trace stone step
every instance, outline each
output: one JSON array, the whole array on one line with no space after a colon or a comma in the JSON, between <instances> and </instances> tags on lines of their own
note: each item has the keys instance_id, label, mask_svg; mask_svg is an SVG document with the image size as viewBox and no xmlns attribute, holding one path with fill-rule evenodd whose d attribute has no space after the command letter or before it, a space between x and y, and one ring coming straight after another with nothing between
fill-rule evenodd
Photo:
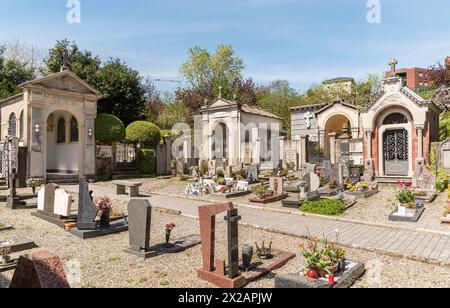
<instances>
[{"instance_id":1,"label":"stone step","mask_svg":"<svg viewBox=\"0 0 450 308\"><path fill-rule=\"evenodd\" d=\"M379 176L374 179L379 183L392 184L396 184L399 180L402 181L412 181L412 179L411 177L403 176Z\"/></svg>"}]
</instances>

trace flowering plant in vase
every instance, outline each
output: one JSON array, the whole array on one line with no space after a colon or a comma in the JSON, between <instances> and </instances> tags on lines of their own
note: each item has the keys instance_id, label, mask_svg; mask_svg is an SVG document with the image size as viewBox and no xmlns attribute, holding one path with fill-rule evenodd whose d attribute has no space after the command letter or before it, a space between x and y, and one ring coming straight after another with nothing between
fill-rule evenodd
<instances>
[{"instance_id":1,"label":"flowering plant in vase","mask_svg":"<svg viewBox=\"0 0 450 308\"><path fill-rule=\"evenodd\" d=\"M99 209L100 221L100 225L104 227L110 225L110 215L112 207L112 203L110 199L108 197L104 196L105 197L100 197L95 199L94 202L98 209Z\"/></svg>"},{"instance_id":2,"label":"flowering plant in vase","mask_svg":"<svg viewBox=\"0 0 450 308\"><path fill-rule=\"evenodd\" d=\"M172 223L168 224L165 225L166 240L166 244L169 244L171 235L171 232L176 228L176 224Z\"/></svg>"}]
</instances>

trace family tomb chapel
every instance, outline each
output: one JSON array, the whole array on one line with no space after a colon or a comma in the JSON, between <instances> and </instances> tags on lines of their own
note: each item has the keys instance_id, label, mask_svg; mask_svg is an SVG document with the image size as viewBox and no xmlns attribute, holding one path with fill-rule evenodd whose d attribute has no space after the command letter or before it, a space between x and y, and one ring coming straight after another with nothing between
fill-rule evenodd
<instances>
[{"instance_id":1,"label":"family tomb chapel","mask_svg":"<svg viewBox=\"0 0 450 308\"><path fill-rule=\"evenodd\" d=\"M260 164L262 170L273 170L278 167L280 160L280 137L282 133L283 123L281 118L271 113L261 109L234 101L225 100L219 94L219 98L209 105L206 105L200 110L202 119L202 148L200 152L200 159L208 161L215 160L224 160L228 161L230 165L236 166L242 163L247 165L254 164Z\"/></svg>"},{"instance_id":2,"label":"family tomb chapel","mask_svg":"<svg viewBox=\"0 0 450 308\"><path fill-rule=\"evenodd\" d=\"M292 108L292 139L296 141L302 141L301 154L303 162L320 163L328 159L333 165L346 160L351 160L357 165L365 165L372 169L378 180L389 180L412 177L418 163L428 162L431 143L439 141L439 116L444 111L442 107L429 100L425 100L405 85L401 78L396 75L395 68L397 60L390 60L391 76L382 82L382 91L365 107L357 107L338 98L331 103L296 107Z\"/></svg>"},{"instance_id":3,"label":"family tomb chapel","mask_svg":"<svg viewBox=\"0 0 450 308\"><path fill-rule=\"evenodd\" d=\"M97 113L97 101L101 97L100 93L68 69L66 57L60 72L36 79L20 85L22 92L14 96L0 101L1 142L4 144L13 137L19 138L19 149L18 154L8 151L3 151L2 164L2 170L3 176L7 177L8 169L4 162L16 159L20 162L17 172L24 178L34 177L46 180L69 178L74 179L95 176L95 121ZM8 157L12 155L20 155L16 158Z\"/></svg>"}]
</instances>

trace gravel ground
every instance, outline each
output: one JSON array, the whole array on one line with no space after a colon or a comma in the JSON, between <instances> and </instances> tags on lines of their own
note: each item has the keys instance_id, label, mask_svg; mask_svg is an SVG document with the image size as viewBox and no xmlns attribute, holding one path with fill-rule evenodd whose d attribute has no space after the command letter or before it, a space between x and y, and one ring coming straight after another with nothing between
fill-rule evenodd
<instances>
[{"instance_id":1,"label":"gravel ground","mask_svg":"<svg viewBox=\"0 0 450 308\"><path fill-rule=\"evenodd\" d=\"M69 261L79 261L81 268L81 283L73 282L72 287L98 288L103 287L121 287L130 288L135 287L158 288L162 287L205 288L214 286L197 278L196 270L201 267L201 247L198 246L182 253L162 256L144 261L123 252L128 242L128 233L124 233L91 240L82 240L72 236L67 232L30 215L33 210L9 210L0 205L0 222L15 225L15 230L2 232L0 237L25 236L34 239L39 246L60 256L65 267ZM358 288L377 287L448 287L450 283L450 268L390 257L356 249L349 249L347 258L366 263L369 269L367 274L354 285ZM198 220L164 213L153 212L151 241L153 245L164 240L163 226L167 223L176 223L178 227L173 231L174 238L197 233L199 232ZM302 240L292 237L263 231L248 227L240 226L240 243L266 242L273 241L275 248L298 253L298 246ZM301 257L298 257L274 273L248 286L252 288L274 287L274 274L283 274L297 271L305 265ZM217 257L225 258L226 239L225 224L219 223L217 227ZM0 274L0 286L7 288L12 272ZM381 276L377 279L379 272Z\"/></svg>"},{"instance_id":2,"label":"gravel ground","mask_svg":"<svg viewBox=\"0 0 450 308\"><path fill-rule=\"evenodd\" d=\"M433 203L427 204L425 212L417 223L397 222L393 222L389 221L388 217L395 209L395 196L396 192L395 188L387 186L381 188L379 193L368 199L359 200L357 204L352 208L346 211L341 217L354 220L410 228L419 228L438 231L450 232L450 225L446 224L441 224L445 202L445 194L440 194ZM188 184L187 182L183 182L176 178L170 179L146 179L138 180L144 182L142 189L143 192L150 192L185 196L185 189ZM229 199L228 200L223 197L212 195L192 197L194 199L207 199L213 201L218 201L233 202L237 204L248 204L254 206L277 209L278 210L283 209L281 201L275 203L264 205L255 204L248 201L251 198L256 196L252 194L246 196ZM112 186L110 182L97 183L97 185Z\"/></svg>"}]
</instances>

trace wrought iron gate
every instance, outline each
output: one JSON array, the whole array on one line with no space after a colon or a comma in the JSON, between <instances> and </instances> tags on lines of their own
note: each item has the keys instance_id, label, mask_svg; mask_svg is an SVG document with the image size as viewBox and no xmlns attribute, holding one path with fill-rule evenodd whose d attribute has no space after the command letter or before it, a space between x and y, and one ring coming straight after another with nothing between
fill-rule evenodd
<instances>
[{"instance_id":1,"label":"wrought iron gate","mask_svg":"<svg viewBox=\"0 0 450 308\"><path fill-rule=\"evenodd\" d=\"M409 167L409 140L408 131L404 130L394 130L388 131L384 133L384 151L385 173L387 175L392 175L401 176L408 175Z\"/></svg>"},{"instance_id":2,"label":"wrought iron gate","mask_svg":"<svg viewBox=\"0 0 450 308\"><path fill-rule=\"evenodd\" d=\"M132 163L136 162L137 155L136 154L136 148L134 144L123 143L119 143L118 145L117 143L116 154L116 162L119 163Z\"/></svg>"}]
</instances>

